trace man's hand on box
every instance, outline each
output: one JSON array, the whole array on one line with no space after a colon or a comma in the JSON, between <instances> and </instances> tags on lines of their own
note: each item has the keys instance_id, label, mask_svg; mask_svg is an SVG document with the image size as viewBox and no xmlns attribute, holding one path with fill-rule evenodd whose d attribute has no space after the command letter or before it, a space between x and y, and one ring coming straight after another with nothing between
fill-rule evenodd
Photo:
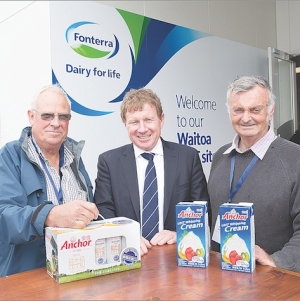
<instances>
[{"instance_id":1,"label":"man's hand on box","mask_svg":"<svg viewBox=\"0 0 300 301\"><path fill-rule=\"evenodd\" d=\"M176 232L168 230L163 230L158 233L154 235L154 237L150 240L151 245L158 245L171 244L175 244L176 242Z\"/></svg>"},{"instance_id":2,"label":"man's hand on box","mask_svg":"<svg viewBox=\"0 0 300 301\"><path fill-rule=\"evenodd\" d=\"M80 200L75 200L64 204L53 207L50 211L47 217L45 222L45 226L59 227L78 228L83 228L93 220L98 218L99 211L94 203L92 203Z\"/></svg>"}]
</instances>

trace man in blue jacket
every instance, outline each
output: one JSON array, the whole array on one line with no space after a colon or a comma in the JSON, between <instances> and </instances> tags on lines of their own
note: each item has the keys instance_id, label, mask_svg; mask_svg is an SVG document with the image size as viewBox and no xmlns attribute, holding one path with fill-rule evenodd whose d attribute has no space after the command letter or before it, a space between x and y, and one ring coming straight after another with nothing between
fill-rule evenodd
<instances>
[{"instance_id":1,"label":"man in blue jacket","mask_svg":"<svg viewBox=\"0 0 300 301\"><path fill-rule=\"evenodd\" d=\"M51 226L77 228L83 228L92 220L98 217L99 211L93 202L92 185L81 158L81 152L85 141L76 142L67 137L71 106L68 98L64 91L56 85L50 85L43 88L32 102L31 108L28 112L29 121L31 126L24 129L19 140L7 143L0 151L0 276L8 275L45 266L46 260L44 237L44 227Z\"/></svg>"}]
</instances>

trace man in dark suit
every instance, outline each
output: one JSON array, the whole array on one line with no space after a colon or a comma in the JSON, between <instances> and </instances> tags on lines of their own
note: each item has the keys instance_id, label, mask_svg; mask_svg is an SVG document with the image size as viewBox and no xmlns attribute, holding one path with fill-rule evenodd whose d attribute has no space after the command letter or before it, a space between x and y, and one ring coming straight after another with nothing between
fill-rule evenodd
<instances>
[{"instance_id":1,"label":"man in dark suit","mask_svg":"<svg viewBox=\"0 0 300 301\"><path fill-rule=\"evenodd\" d=\"M154 236L149 238L141 236L141 255L145 254L152 245L159 245L176 243L176 229L175 205L179 202L185 202L199 200L210 202L207 190L207 183L197 150L188 146L166 141L161 138L161 132L164 122L164 115L160 100L156 94L150 89L141 88L137 90L130 90L125 96L121 105L121 117L132 143L106 152L100 155L98 159L96 185L94 197L97 206L101 214L106 218L110 218L118 216L124 216L137 221L143 225L143 193L146 167L149 162L142 156L144 152L155 154L153 161L155 166L157 179L158 211L158 227L155 231Z\"/></svg>"}]
</instances>

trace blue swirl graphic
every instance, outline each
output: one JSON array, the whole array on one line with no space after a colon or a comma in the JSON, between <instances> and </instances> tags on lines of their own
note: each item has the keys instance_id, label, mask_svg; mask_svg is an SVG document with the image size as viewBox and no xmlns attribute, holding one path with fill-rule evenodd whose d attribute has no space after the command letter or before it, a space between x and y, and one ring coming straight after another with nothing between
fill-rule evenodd
<instances>
[{"instance_id":1,"label":"blue swirl graphic","mask_svg":"<svg viewBox=\"0 0 300 301\"><path fill-rule=\"evenodd\" d=\"M142 40L140 50L136 59L134 56L134 50L128 45L131 56L131 61L132 69L130 79L124 91L115 98L109 101L109 103L114 103L122 101L124 94L132 88L137 89L146 86L157 74L166 63L180 50L190 43L199 39L212 36L211 35L187 28L167 23L155 19L151 19L147 26L145 33L141 38ZM101 116L113 113L113 111L99 111L88 108L78 103L78 102L68 95L72 104L72 110L80 114L90 116ZM69 31L80 26L88 24L97 24L93 22L78 22L71 25L66 32L66 39L68 43L68 35ZM116 47L109 57L110 58L114 57L119 51L119 42L116 36L114 34ZM58 80L52 70L52 75L53 83L58 83Z\"/></svg>"},{"instance_id":2,"label":"blue swirl graphic","mask_svg":"<svg viewBox=\"0 0 300 301\"><path fill-rule=\"evenodd\" d=\"M91 116L101 116L113 113L115 111L99 111L91 109L88 108L82 105L77 102L65 91L69 98L71 102L71 110L82 115ZM55 75L54 71L52 69L52 82L53 84L57 84L61 86L63 88L60 84Z\"/></svg>"},{"instance_id":3,"label":"blue swirl graphic","mask_svg":"<svg viewBox=\"0 0 300 301\"><path fill-rule=\"evenodd\" d=\"M113 57L118 53L119 49L119 42L116 36L114 34L115 40L115 48L113 52L112 53L108 58L109 59Z\"/></svg>"},{"instance_id":4,"label":"blue swirl graphic","mask_svg":"<svg viewBox=\"0 0 300 301\"><path fill-rule=\"evenodd\" d=\"M97 24L93 22L83 21L81 22L79 22L75 23L68 27L68 29L66 31L65 37L67 42L69 43L69 37L68 39L69 33L70 31L83 25L92 24Z\"/></svg>"},{"instance_id":5,"label":"blue swirl graphic","mask_svg":"<svg viewBox=\"0 0 300 301\"><path fill-rule=\"evenodd\" d=\"M112 103L118 102L122 100L126 92L135 87L135 89L146 86L156 75L161 69L177 52L190 43L194 41L205 37L209 37L210 35L205 33L179 26L166 23L156 20L150 20L145 36L142 43L138 58L135 64L133 51L130 47L132 62L132 71L130 80L124 91L116 98L110 101Z\"/></svg>"}]
</instances>

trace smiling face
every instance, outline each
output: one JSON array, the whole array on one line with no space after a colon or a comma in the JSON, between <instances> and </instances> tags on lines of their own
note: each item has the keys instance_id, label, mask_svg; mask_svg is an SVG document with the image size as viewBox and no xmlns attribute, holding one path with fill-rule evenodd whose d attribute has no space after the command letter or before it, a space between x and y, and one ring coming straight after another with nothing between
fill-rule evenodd
<instances>
[{"instance_id":1,"label":"smiling face","mask_svg":"<svg viewBox=\"0 0 300 301\"><path fill-rule=\"evenodd\" d=\"M157 142L161 135L161 130L163 126L164 122L164 114L159 118L155 107L149 103L145 103L141 110L126 112L125 117L126 117L125 124L130 139L134 145L145 151L150 151L156 146Z\"/></svg>"},{"instance_id":2,"label":"smiling face","mask_svg":"<svg viewBox=\"0 0 300 301\"><path fill-rule=\"evenodd\" d=\"M229 112L232 125L237 134L240 136L241 140L246 146L250 147L263 137L268 131L269 123L273 116L274 112L274 107L268 115L268 91L260 86L256 85L253 89L243 92L233 93L229 100L230 106Z\"/></svg>"},{"instance_id":3,"label":"smiling face","mask_svg":"<svg viewBox=\"0 0 300 301\"><path fill-rule=\"evenodd\" d=\"M69 120L59 120L57 114L70 114L70 107L64 96L55 91L48 90L41 93L38 100L36 104L35 110L29 110L28 115L29 121L32 127L32 133L36 141L39 146L45 153L50 152L57 152L65 139L68 133ZM55 115L54 120L43 120L40 115L44 113L54 113Z\"/></svg>"}]
</instances>

